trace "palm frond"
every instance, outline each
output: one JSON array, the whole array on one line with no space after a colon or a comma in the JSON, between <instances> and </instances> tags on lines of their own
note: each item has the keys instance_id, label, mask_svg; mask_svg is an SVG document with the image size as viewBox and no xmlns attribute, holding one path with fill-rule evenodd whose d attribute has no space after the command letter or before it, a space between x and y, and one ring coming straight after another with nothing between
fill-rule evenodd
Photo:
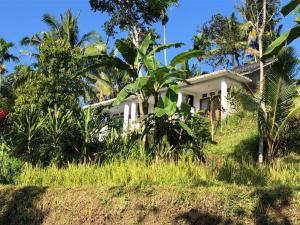
<instances>
[{"instance_id":1,"label":"palm frond","mask_svg":"<svg viewBox=\"0 0 300 225\"><path fill-rule=\"evenodd\" d=\"M43 15L42 21L46 23L51 29L52 30L58 32L59 32L59 30L61 25L59 21L57 21L57 19L52 15L47 13Z\"/></svg>"},{"instance_id":2,"label":"palm frond","mask_svg":"<svg viewBox=\"0 0 300 225\"><path fill-rule=\"evenodd\" d=\"M79 42L76 44L79 46L83 46L83 45L92 43L96 42L103 43L102 40L102 39L99 33L93 31L88 33L87 33L83 35Z\"/></svg>"}]
</instances>

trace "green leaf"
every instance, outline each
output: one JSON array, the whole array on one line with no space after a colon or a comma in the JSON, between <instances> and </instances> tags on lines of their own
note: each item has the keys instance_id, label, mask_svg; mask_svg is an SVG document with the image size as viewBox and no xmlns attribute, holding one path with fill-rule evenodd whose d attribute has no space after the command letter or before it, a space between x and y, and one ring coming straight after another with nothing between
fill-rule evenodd
<instances>
[{"instance_id":1,"label":"green leaf","mask_svg":"<svg viewBox=\"0 0 300 225\"><path fill-rule=\"evenodd\" d=\"M147 56L143 57L143 63L145 67L146 67L148 71L153 71L157 69L159 65L159 63L153 55L145 55Z\"/></svg>"},{"instance_id":2,"label":"green leaf","mask_svg":"<svg viewBox=\"0 0 300 225\"><path fill-rule=\"evenodd\" d=\"M184 113L182 114L186 114L186 115L190 114L191 110L191 106L189 104L182 102L180 107L180 111Z\"/></svg>"},{"instance_id":3,"label":"green leaf","mask_svg":"<svg viewBox=\"0 0 300 225\"><path fill-rule=\"evenodd\" d=\"M149 77L142 77L138 78L135 82L135 89L136 91L140 91L142 89L146 86L147 86L147 83L149 79Z\"/></svg>"},{"instance_id":4,"label":"green leaf","mask_svg":"<svg viewBox=\"0 0 300 225\"><path fill-rule=\"evenodd\" d=\"M121 90L116 99L113 103L113 106L116 106L122 103L125 99L131 95L136 93L136 92L141 90L142 89L147 85L148 77L140 77L133 83L127 85Z\"/></svg>"},{"instance_id":5,"label":"green leaf","mask_svg":"<svg viewBox=\"0 0 300 225\"><path fill-rule=\"evenodd\" d=\"M106 53L107 47L108 46L103 43L98 43L91 45L84 49L84 57L99 56L101 56Z\"/></svg>"},{"instance_id":6,"label":"green leaf","mask_svg":"<svg viewBox=\"0 0 300 225\"><path fill-rule=\"evenodd\" d=\"M78 72L78 74L84 74L84 73L92 71L99 68L106 67L113 67L123 71L127 71L131 76L134 75L135 75L134 72L129 65L120 59L115 57L106 56L102 56L100 60L100 62L98 62L90 66L89 66Z\"/></svg>"},{"instance_id":7,"label":"green leaf","mask_svg":"<svg viewBox=\"0 0 300 225\"><path fill-rule=\"evenodd\" d=\"M204 51L202 50L193 50L185 52L184 52L176 56L172 59L170 64L172 65L170 66L176 66L176 65L184 62L190 59L195 57L199 57L204 55Z\"/></svg>"},{"instance_id":8,"label":"green leaf","mask_svg":"<svg viewBox=\"0 0 300 225\"><path fill-rule=\"evenodd\" d=\"M112 106L116 106L120 104L131 94L135 87L135 83L131 83L133 84L129 84L124 87L120 92L113 103Z\"/></svg>"},{"instance_id":9,"label":"green leaf","mask_svg":"<svg viewBox=\"0 0 300 225\"><path fill-rule=\"evenodd\" d=\"M285 45L287 45L294 41L296 39L300 37L300 24L293 27L293 28L283 34L278 38L269 46L264 55L262 59L263 60L264 60L271 57L279 52L281 48Z\"/></svg>"},{"instance_id":10,"label":"green leaf","mask_svg":"<svg viewBox=\"0 0 300 225\"><path fill-rule=\"evenodd\" d=\"M153 42L152 38L152 34L150 33L148 33L148 34L142 42L139 49L144 56L146 54L149 47L151 43L152 42Z\"/></svg>"},{"instance_id":11,"label":"green leaf","mask_svg":"<svg viewBox=\"0 0 300 225\"><path fill-rule=\"evenodd\" d=\"M298 7L298 8L294 10L293 15L296 15L300 13L300 7Z\"/></svg>"},{"instance_id":12,"label":"green leaf","mask_svg":"<svg viewBox=\"0 0 300 225\"><path fill-rule=\"evenodd\" d=\"M117 40L115 43L116 47L128 64L133 65L134 65L135 59L137 57L137 53L134 48L133 48L124 40Z\"/></svg>"},{"instance_id":13,"label":"green leaf","mask_svg":"<svg viewBox=\"0 0 300 225\"><path fill-rule=\"evenodd\" d=\"M157 107L154 109L154 113L156 117L161 117L167 114L165 109L163 108Z\"/></svg>"},{"instance_id":14,"label":"green leaf","mask_svg":"<svg viewBox=\"0 0 300 225\"><path fill-rule=\"evenodd\" d=\"M170 116L174 115L175 114L177 109L177 105L178 93L179 89L177 84L173 84L175 85L170 85L168 89L165 97L158 103L158 108L157 106L154 110L154 112L157 117L161 117L165 115Z\"/></svg>"},{"instance_id":15,"label":"green leaf","mask_svg":"<svg viewBox=\"0 0 300 225\"><path fill-rule=\"evenodd\" d=\"M173 43L171 44L161 45L154 47L150 53L150 54L154 54L159 52L165 49L172 48L172 47L179 48L183 46L185 44L183 43Z\"/></svg>"},{"instance_id":16,"label":"green leaf","mask_svg":"<svg viewBox=\"0 0 300 225\"><path fill-rule=\"evenodd\" d=\"M196 138L194 133L190 127L187 127L189 126L182 121L179 121L179 125L191 136L194 138Z\"/></svg>"},{"instance_id":17,"label":"green leaf","mask_svg":"<svg viewBox=\"0 0 300 225\"><path fill-rule=\"evenodd\" d=\"M296 9L296 7L300 4L300 0L292 0L282 8L281 13L285 16L286 16L295 9Z\"/></svg>"}]
</instances>

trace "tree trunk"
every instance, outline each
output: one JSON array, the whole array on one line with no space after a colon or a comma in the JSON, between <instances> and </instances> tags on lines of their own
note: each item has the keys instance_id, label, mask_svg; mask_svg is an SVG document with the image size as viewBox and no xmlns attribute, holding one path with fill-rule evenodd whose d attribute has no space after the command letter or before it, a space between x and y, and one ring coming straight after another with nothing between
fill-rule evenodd
<instances>
[{"instance_id":1,"label":"tree trunk","mask_svg":"<svg viewBox=\"0 0 300 225\"><path fill-rule=\"evenodd\" d=\"M264 63L261 59L263 56L263 38L265 30L266 20L266 0L263 0L263 19L260 30L259 31L258 39L259 45L260 68L260 74L259 93L262 98L264 86ZM258 159L258 163L261 165L263 162L264 141L264 136L261 126L259 129L259 136L260 134L259 141L259 146ZM260 107L263 113L263 116L262 114L264 121L266 118L266 111L265 104L262 99L261 100ZM258 20L260 19L258 18L257 18Z\"/></svg>"},{"instance_id":2,"label":"tree trunk","mask_svg":"<svg viewBox=\"0 0 300 225\"><path fill-rule=\"evenodd\" d=\"M143 117L145 116L144 108L143 103L143 98L142 93L138 93L137 95L139 108L140 116ZM133 43L134 45L138 50L139 46L139 35L140 35L137 27L133 27L133 34L132 32L133 38ZM138 70L138 77L142 77L142 71L140 62L138 62L136 70Z\"/></svg>"},{"instance_id":3,"label":"tree trunk","mask_svg":"<svg viewBox=\"0 0 300 225\"><path fill-rule=\"evenodd\" d=\"M137 92L138 104L140 115L140 117L143 118L145 117L144 102L143 94L140 91L138 94ZM138 28L135 26L133 26L132 29L133 43L134 45L138 50L139 46L139 36L140 34ZM145 148L147 148L148 144L148 134L145 134L142 141ZM140 62L138 62L137 68L134 68L138 70L138 77L142 77L142 70Z\"/></svg>"},{"instance_id":4,"label":"tree trunk","mask_svg":"<svg viewBox=\"0 0 300 225\"><path fill-rule=\"evenodd\" d=\"M164 58L165 66L167 66L167 50L165 47L164 52ZM166 24L163 25L164 35L164 45L166 45Z\"/></svg>"},{"instance_id":5,"label":"tree trunk","mask_svg":"<svg viewBox=\"0 0 300 225\"><path fill-rule=\"evenodd\" d=\"M157 117L155 117L154 122L155 123L154 126L154 140L155 146L158 146L160 141L159 130L159 121ZM154 108L157 107L158 102L159 98L158 94L155 94L154 97Z\"/></svg>"}]
</instances>

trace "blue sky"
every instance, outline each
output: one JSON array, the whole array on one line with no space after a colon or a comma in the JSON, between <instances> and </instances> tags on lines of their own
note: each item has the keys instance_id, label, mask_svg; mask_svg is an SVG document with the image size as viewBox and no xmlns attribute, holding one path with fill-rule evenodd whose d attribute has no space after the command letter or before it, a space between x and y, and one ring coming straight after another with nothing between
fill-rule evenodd
<instances>
[{"instance_id":1,"label":"blue sky","mask_svg":"<svg viewBox=\"0 0 300 225\"><path fill-rule=\"evenodd\" d=\"M19 43L22 37L26 36L30 36L35 33L47 30L47 28L41 20L43 13L49 13L57 16L70 8L75 14L80 13L79 23L80 33L83 34L93 30L99 32L106 41L106 37L102 28L103 23L107 20L107 15L91 11L88 0L0 0L0 6L1 10L0 17L0 36L9 41L15 43L15 47L11 51L21 58L21 62L29 64L33 61L27 56L22 56L19 49L25 49ZM170 8L169 15L170 20L167 29L167 39L168 43L178 42L182 42L186 44L182 49L168 50L168 59L182 51L192 48L192 38L196 33L198 27L211 18L212 14L221 13L225 15L230 15L234 10L234 6L239 0L180 0L180 8ZM284 24L284 31L294 24L293 17L288 17L281 22ZM163 32L160 24L153 24L159 35ZM300 39L292 44L297 47L297 50L300 56ZM11 63L6 63L7 68L11 71L14 65ZM114 40L110 40L110 45L113 46ZM287 0L282 0L283 4L287 3ZM122 33L118 37L126 35ZM160 59L163 59L160 54Z\"/></svg>"}]
</instances>

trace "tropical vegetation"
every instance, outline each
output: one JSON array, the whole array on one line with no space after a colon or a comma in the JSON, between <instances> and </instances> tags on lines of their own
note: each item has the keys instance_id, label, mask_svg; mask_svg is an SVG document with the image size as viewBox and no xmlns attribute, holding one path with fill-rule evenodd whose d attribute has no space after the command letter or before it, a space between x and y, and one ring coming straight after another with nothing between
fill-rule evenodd
<instances>
[{"instance_id":1,"label":"tropical vegetation","mask_svg":"<svg viewBox=\"0 0 300 225\"><path fill-rule=\"evenodd\" d=\"M0 206L0 224L39 224L43 219L44 207L56 208L46 200L59 205L61 188L84 188L90 194L103 197L97 202L91 203L105 211L105 218L97 217L92 208L88 208L90 217L95 217L94 223L117 222L113 215L120 215L122 221L127 203L134 212L135 191L143 194L144 204L135 223L141 223L153 211L155 216L155 206L161 210L156 212L167 220L152 219L158 223L169 223L169 217L161 208L172 205L179 211L179 207L191 209L188 213L174 218L171 222L196 224L207 219L207 224L243 224L291 224L298 219L300 175L299 165L300 103L298 80L300 68L299 57L290 43L299 37L299 0L293 0L282 8L279 0L242 1L231 15L216 14L196 31L190 50L180 51L184 43L166 43L166 26L169 20L168 7L184 4L176 0L132 0L125 1L89 0L91 10L107 14L108 19L104 24L104 30L108 38L116 38L118 31L126 34L111 46L109 40L105 43L99 33L92 31L80 36L79 18L69 9L58 18L46 12L41 19L47 26L48 31L41 31L21 39L22 53L34 58L32 65L24 64L12 52L13 43L0 38L0 183L33 188L12 190L10 186L0 186L0 201L4 206ZM234 71L238 66L253 65L257 67L259 80L256 87L230 88L227 99L236 112L219 122L200 110L191 114L190 102L178 104L179 89L181 84L190 85L188 78L200 75L202 65L213 70L222 68ZM106 108L117 107L133 95L137 98L139 118L127 129L123 129L121 115L111 115ZM30 203L30 198L23 200L31 208L38 203L38 216L31 212L12 206L20 197L19 190L25 197L29 193L45 196ZM296 26L281 35L282 17L292 12L295 17ZM220 216L212 216L196 210L209 211L192 200L194 194L202 201L212 201L213 211ZM164 28L164 36L162 44L153 25L159 21ZM175 47L180 53L168 60L166 51ZM15 63L15 67L9 71L4 64L9 61ZM94 187L108 189L97 193L88 191ZM154 99L153 112L148 112L150 98ZM160 62L157 55L164 51L164 61ZM60 223L68 223L61 214ZM114 208L116 203L125 208ZM177 197L168 198L168 192ZM54 223L49 216L48 224ZM112 104L103 106L104 101ZM210 105L215 100L211 96ZM13 217L13 212L21 216ZM196 186L200 191L193 191ZM47 186L50 192L45 193Z\"/></svg>"}]
</instances>

